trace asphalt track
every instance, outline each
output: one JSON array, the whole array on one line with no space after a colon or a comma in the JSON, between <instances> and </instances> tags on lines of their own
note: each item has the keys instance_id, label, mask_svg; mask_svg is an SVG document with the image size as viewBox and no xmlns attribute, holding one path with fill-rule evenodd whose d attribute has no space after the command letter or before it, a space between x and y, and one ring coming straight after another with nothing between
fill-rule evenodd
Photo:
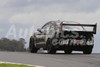
<instances>
[{"instance_id":1,"label":"asphalt track","mask_svg":"<svg viewBox=\"0 0 100 67\"><path fill-rule=\"evenodd\" d=\"M38 65L49 67L100 67L100 54L98 53L91 54L89 55L85 55L81 53L66 54L61 53L53 54L49 54L42 52L35 54L36 53L22 52L0 52L0 61L5 61L10 62L21 63L25 64Z\"/></svg>"}]
</instances>

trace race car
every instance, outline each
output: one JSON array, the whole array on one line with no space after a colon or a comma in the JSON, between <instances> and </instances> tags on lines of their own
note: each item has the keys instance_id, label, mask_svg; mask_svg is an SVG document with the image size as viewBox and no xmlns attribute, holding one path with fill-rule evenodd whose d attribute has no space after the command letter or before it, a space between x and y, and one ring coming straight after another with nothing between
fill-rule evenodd
<instances>
[{"instance_id":1,"label":"race car","mask_svg":"<svg viewBox=\"0 0 100 67\"><path fill-rule=\"evenodd\" d=\"M94 35L92 34L96 34L96 32L97 24L81 24L77 22L71 21L49 21L51 22L47 22L42 28L37 29L37 33L36 31L30 38L29 45L29 49L31 53L37 53L37 52L40 48L44 48L42 49L47 50L48 53L51 54L55 54L57 50L62 50L67 54L71 54L73 50L74 51L81 51L85 54L91 54L92 52L92 51L94 44L94 37L93 37Z\"/></svg>"}]
</instances>

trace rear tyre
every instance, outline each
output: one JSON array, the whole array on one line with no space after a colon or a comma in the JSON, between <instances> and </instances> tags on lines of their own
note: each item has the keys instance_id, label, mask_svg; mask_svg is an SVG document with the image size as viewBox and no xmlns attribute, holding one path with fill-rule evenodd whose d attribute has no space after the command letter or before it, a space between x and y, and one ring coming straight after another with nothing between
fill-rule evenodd
<instances>
[{"instance_id":1,"label":"rear tyre","mask_svg":"<svg viewBox=\"0 0 100 67\"><path fill-rule=\"evenodd\" d=\"M83 54L91 54L92 52L92 48L86 48L83 52Z\"/></svg>"},{"instance_id":2,"label":"rear tyre","mask_svg":"<svg viewBox=\"0 0 100 67\"><path fill-rule=\"evenodd\" d=\"M50 54L55 54L56 52L56 50L52 44L50 40L48 40L47 45L47 52Z\"/></svg>"},{"instance_id":3,"label":"rear tyre","mask_svg":"<svg viewBox=\"0 0 100 67\"><path fill-rule=\"evenodd\" d=\"M30 39L29 48L30 52L33 53L37 53L38 50L35 46L35 41L32 39Z\"/></svg>"},{"instance_id":4,"label":"rear tyre","mask_svg":"<svg viewBox=\"0 0 100 67\"><path fill-rule=\"evenodd\" d=\"M88 46L83 50L83 54L91 54L92 52L93 46ZM92 40L94 43L94 39L93 34L88 34L87 39L88 42L88 39ZM93 45L94 45L94 44L93 43Z\"/></svg>"},{"instance_id":5,"label":"rear tyre","mask_svg":"<svg viewBox=\"0 0 100 67\"><path fill-rule=\"evenodd\" d=\"M71 54L72 52L72 50L64 50L65 54Z\"/></svg>"}]
</instances>

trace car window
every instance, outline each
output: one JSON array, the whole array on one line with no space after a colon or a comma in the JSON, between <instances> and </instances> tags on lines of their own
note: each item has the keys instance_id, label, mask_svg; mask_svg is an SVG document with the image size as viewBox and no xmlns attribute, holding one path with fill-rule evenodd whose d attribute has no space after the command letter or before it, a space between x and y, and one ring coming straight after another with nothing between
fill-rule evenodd
<instances>
[{"instance_id":1,"label":"car window","mask_svg":"<svg viewBox=\"0 0 100 67\"><path fill-rule=\"evenodd\" d=\"M50 30L55 30L55 29L54 25L51 25L50 28Z\"/></svg>"},{"instance_id":2,"label":"car window","mask_svg":"<svg viewBox=\"0 0 100 67\"><path fill-rule=\"evenodd\" d=\"M41 28L45 30L46 29L48 25L45 25Z\"/></svg>"},{"instance_id":3,"label":"car window","mask_svg":"<svg viewBox=\"0 0 100 67\"><path fill-rule=\"evenodd\" d=\"M44 29L44 33L47 33L50 27L50 23L45 24L42 28L43 31Z\"/></svg>"},{"instance_id":4,"label":"car window","mask_svg":"<svg viewBox=\"0 0 100 67\"><path fill-rule=\"evenodd\" d=\"M50 24L51 23L47 23L40 29L46 29Z\"/></svg>"},{"instance_id":5,"label":"car window","mask_svg":"<svg viewBox=\"0 0 100 67\"><path fill-rule=\"evenodd\" d=\"M55 33L55 26L52 24L51 23L49 30L49 35L51 35Z\"/></svg>"}]
</instances>

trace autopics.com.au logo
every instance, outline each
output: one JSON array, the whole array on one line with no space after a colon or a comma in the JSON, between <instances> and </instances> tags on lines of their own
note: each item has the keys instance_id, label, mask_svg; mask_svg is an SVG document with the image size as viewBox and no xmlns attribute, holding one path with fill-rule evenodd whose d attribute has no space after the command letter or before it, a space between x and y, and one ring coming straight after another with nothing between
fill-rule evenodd
<instances>
[{"instance_id":1,"label":"autopics.com.au logo","mask_svg":"<svg viewBox=\"0 0 100 67\"><path fill-rule=\"evenodd\" d=\"M22 28L19 28L14 25L11 25L7 32L5 36L6 38L10 38L15 39L24 38L25 40L31 36L33 35L31 34L33 34L35 30L34 26L32 26L29 28L24 28L26 29Z\"/></svg>"}]
</instances>

